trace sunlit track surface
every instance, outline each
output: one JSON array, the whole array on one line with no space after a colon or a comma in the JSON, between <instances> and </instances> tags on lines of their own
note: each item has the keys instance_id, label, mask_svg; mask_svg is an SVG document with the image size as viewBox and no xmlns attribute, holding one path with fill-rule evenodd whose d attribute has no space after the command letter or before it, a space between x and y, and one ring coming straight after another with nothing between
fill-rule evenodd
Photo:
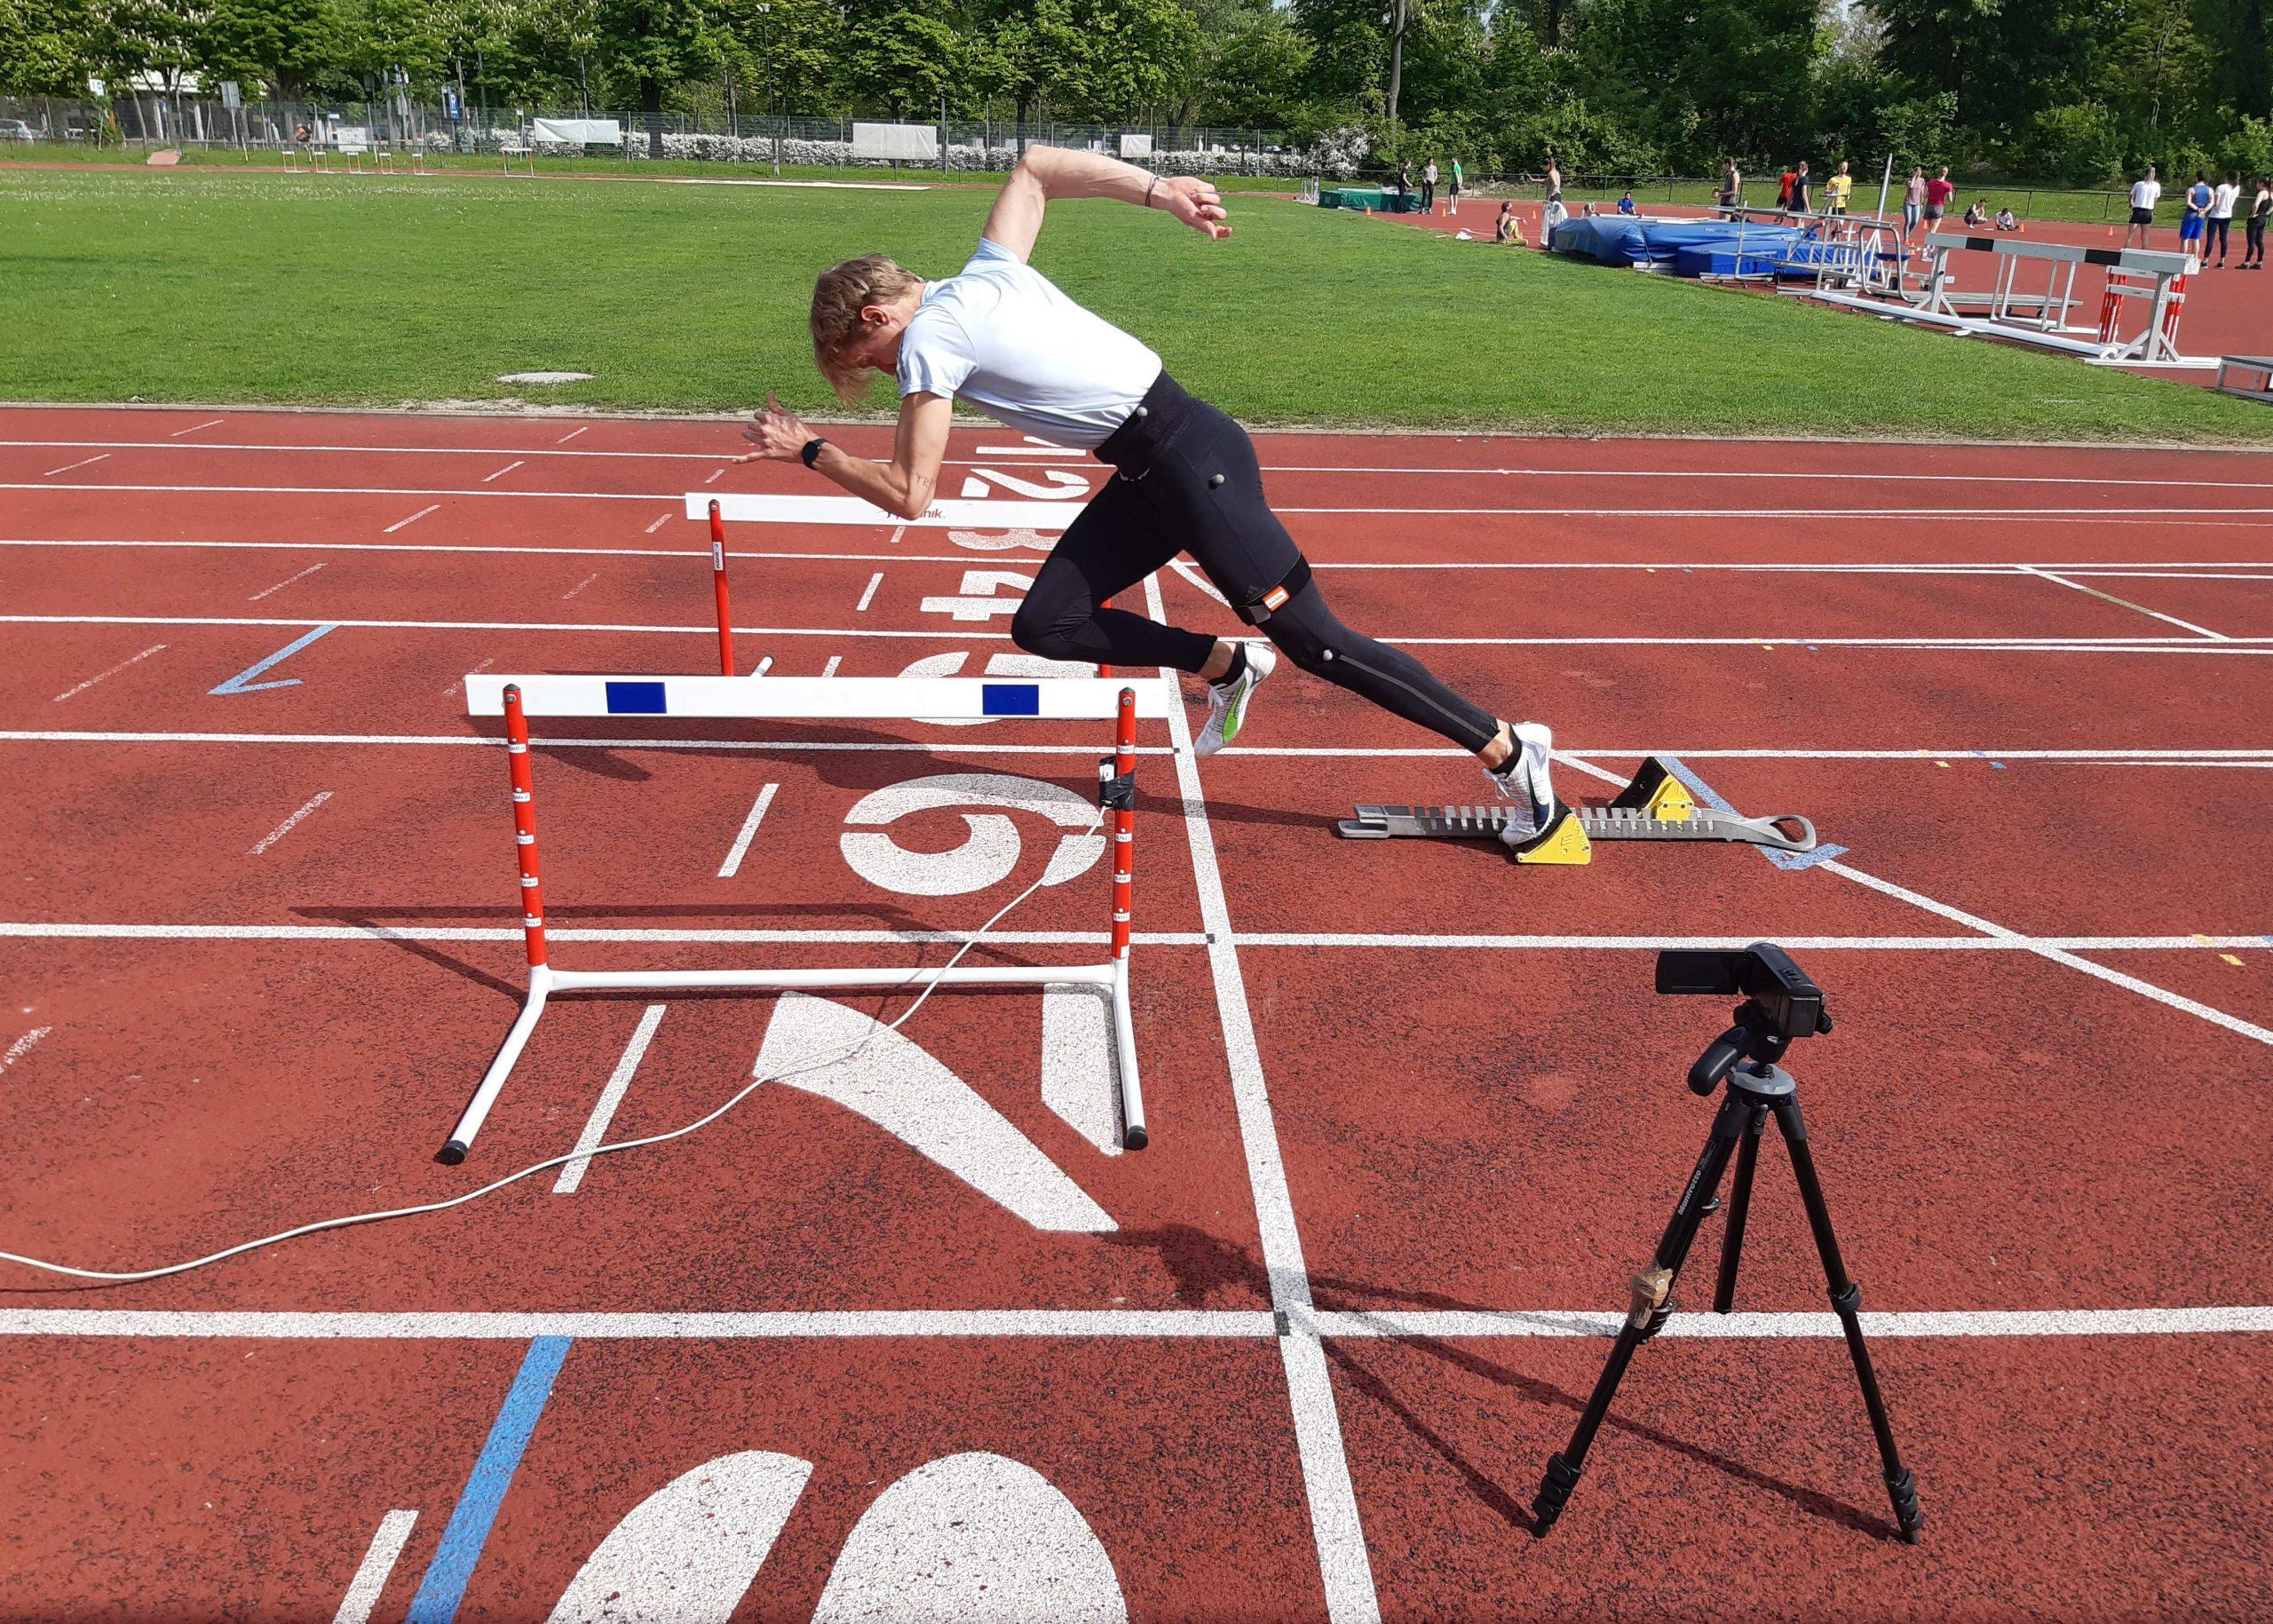
<instances>
[{"instance_id":1,"label":"sunlit track surface","mask_svg":"<svg viewBox=\"0 0 2273 1624\"><path fill-rule=\"evenodd\" d=\"M1842 444L1837 475L1787 473L1788 443L1263 435L1266 480L1345 621L1412 648L1482 703L1555 723L1565 796L1598 796L1650 751L1674 756L1745 812L1803 812L1841 854L1794 871L1740 846L1604 847L1586 869L1516 868L1484 846L1334 840L1352 803L1474 803L1486 788L1444 742L1290 672L1266 690L1236 749L1196 763L1182 725L1140 734L1134 988L1153 1145L1117 1153L1094 1012L1081 995L940 997L845 1068L769 1083L701 1136L592 1162L584 1147L688 1121L822 1032L899 1014L894 996L590 998L553 1009L465 1168L430 1160L518 1000L519 932L503 751L463 710L468 672L696 671L713 658L708 541L685 497L833 495L797 468L739 464L733 423L97 409L0 410L0 1073L15 1132L0 1248L100 1268L170 1262L314 1217L451 1196L484 1176L575 1149L575 1166L443 1216L319 1237L177 1279L90 1293L12 1271L0 1319L24 1494L0 1514L0 1615L329 1616L956 1616L981 1592L1020 1617L2252 1616L2261 1605L2260 1459L2273 1441L2272 823L2273 454ZM1097 740L1079 725L628 722L543 724L535 744L550 929L562 965L939 963L1053 861L1071 867L974 950L986 963L1056 963L1101 940L1105 879L1033 797L1095 794ZM1899 1547L1787 1176L1769 1158L1735 1314L1684 1313L1640 1358L1554 1540L1525 1537L1532 1488L1570 1426L1706 1126L1679 1077L1726 1011L1650 992L1657 948L1785 942L1829 990L1838 1029L1795 1056L1827 1190L1928 1525L1922 1549ZM738 648L788 676L1010 671L1010 619L1053 536L988 517L1081 500L1101 470L1001 430L957 429L941 495L978 505L969 524L748 522L729 532ZM1145 591L1166 616L1224 633L1236 624L1191 575L1166 571ZM934 1113L918 1132L888 1102L919 1083ZM963 798L919 810L915 780Z\"/></svg>"}]
</instances>

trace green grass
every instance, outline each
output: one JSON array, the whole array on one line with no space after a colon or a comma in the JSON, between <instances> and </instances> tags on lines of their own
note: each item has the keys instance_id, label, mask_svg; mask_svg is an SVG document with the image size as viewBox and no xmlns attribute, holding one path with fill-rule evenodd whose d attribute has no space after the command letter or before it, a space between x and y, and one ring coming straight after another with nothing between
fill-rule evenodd
<instances>
[{"instance_id":1,"label":"green grass","mask_svg":"<svg viewBox=\"0 0 2273 1624\"><path fill-rule=\"evenodd\" d=\"M613 149L599 148L584 156L535 156L535 173L548 178L650 176L721 179L775 178L970 186L999 185L1003 176L995 172L868 165L799 165L705 160L628 158ZM151 147L89 146L83 143L38 142L0 147L0 174L11 164L52 163L93 164L119 169L147 168ZM194 146L179 148L179 167L231 171L258 170L286 174L284 155L277 150ZM424 161L426 170L503 175L503 159L497 154L432 153ZM1214 177L1220 190L1293 193L1303 184L1298 177ZM516 176L529 167L531 162L517 155L512 162ZM332 168L345 170L347 160L333 154ZM397 157L400 167L409 168L407 149ZM635 146L645 141L644 134L632 132ZM360 166L369 170L373 161L365 157Z\"/></svg>"},{"instance_id":2,"label":"green grass","mask_svg":"<svg viewBox=\"0 0 2273 1624\"><path fill-rule=\"evenodd\" d=\"M232 177L0 170L0 329L9 334L4 392L19 400L391 404L512 398L495 375L533 368L588 369L596 378L540 397L595 408L746 408L772 389L799 410L835 410L812 365L803 320L814 271L837 258L882 247L920 271L950 273L970 250L986 201L968 189L905 193L263 174ZM1385 221L1255 199L1237 208L1233 239L1213 245L1154 215L1095 202L1054 209L1036 263L1075 296L1146 338L1183 380L1250 423L1576 432L1693 432L2242 441L2273 440L2273 413L2197 388L2088 368L2070 359L1945 337L1815 307L1450 239ZM891 406L881 379L871 407Z\"/></svg>"}]
</instances>

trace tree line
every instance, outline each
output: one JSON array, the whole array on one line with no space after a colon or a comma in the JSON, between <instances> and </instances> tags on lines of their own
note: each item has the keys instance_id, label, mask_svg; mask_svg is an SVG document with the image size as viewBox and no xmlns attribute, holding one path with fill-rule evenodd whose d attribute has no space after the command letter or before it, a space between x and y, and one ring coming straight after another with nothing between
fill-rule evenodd
<instances>
[{"instance_id":1,"label":"tree line","mask_svg":"<svg viewBox=\"0 0 2273 1624\"><path fill-rule=\"evenodd\" d=\"M1364 129L1376 162L1461 158L1472 171L1537 171L1550 153L1572 174L1707 173L1730 156L1751 169L1802 156L1874 169L1884 157L2082 185L2108 184L2153 161L2168 175L2228 167L2273 173L2271 0L0 0L0 94L85 96L91 78L112 86L236 78L250 95L290 100L369 97L395 83L428 100L453 85L474 105L966 120L982 118L1268 129L1303 145L1332 130Z\"/></svg>"}]
</instances>

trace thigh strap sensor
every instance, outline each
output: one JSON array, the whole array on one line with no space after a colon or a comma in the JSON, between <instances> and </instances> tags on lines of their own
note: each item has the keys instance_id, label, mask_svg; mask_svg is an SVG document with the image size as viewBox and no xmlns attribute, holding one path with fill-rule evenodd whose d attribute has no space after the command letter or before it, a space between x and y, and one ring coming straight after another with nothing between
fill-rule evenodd
<instances>
[{"instance_id":1,"label":"thigh strap sensor","mask_svg":"<svg viewBox=\"0 0 2273 1624\"><path fill-rule=\"evenodd\" d=\"M1252 626L1261 626L1271 619L1271 615L1310 584L1312 573L1306 560L1299 557L1283 577L1252 600L1234 605L1235 611L1244 622Z\"/></svg>"}]
</instances>

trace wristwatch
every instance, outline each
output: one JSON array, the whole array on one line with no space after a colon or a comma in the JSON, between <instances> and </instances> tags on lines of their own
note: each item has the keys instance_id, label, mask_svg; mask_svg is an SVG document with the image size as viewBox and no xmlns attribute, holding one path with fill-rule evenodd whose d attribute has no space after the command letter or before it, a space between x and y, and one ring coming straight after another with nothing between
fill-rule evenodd
<instances>
[{"instance_id":1,"label":"wristwatch","mask_svg":"<svg viewBox=\"0 0 2273 1624\"><path fill-rule=\"evenodd\" d=\"M802 447L799 454L800 459L809 469L813 467L821 448L829 443L824 437L815 437Z\"/></svg>"}]
</instances>

